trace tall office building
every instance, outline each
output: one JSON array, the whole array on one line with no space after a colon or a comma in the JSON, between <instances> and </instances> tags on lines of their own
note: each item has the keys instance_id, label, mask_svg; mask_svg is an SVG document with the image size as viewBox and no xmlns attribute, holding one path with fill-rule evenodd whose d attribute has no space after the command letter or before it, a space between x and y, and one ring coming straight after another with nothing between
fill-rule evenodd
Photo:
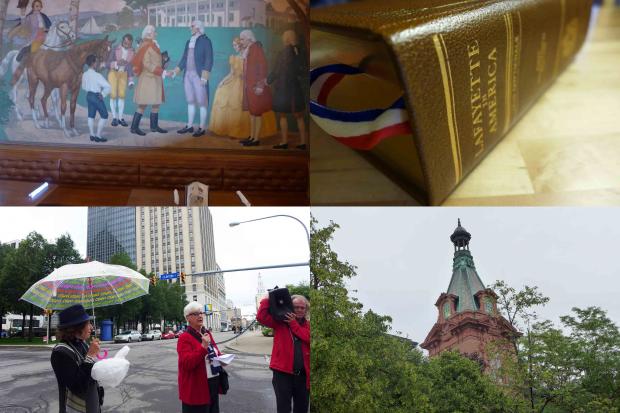
<instances>
[{"instance_id":1,"label":"tall office building","mask_svg":"<svg viewBox=\"0 0 620 413\"><path fill-rule=\"evenodd\" d=\"M123 252L127 253L133 262L136 263L136 209L129 207L114 208L102 207L88 207L88 214L87 239L87 256L92 260L108 263L111 257L116 254Z\"/></svg>"},{"instance_id":2,"label":"tall office building","mask_svg":"<svg viewBox=\"0 0 620 413\"><path fill-rule=\"evenodd\" d=\"M185 290L188 300L211 306L212 313L206 317L206 326L219 329L222 321L226 321L226 297L223 273L208 275L188 275L191 274L220 269L216 261L212 217L208 208L153 207L119 208L96 207L89 209L87 250L89 257L106 263L112 255L122 250L128 253L138 268L159 276L163 274L181 272L188 274L185 280ZM180 282L179 278L167 282Z\"/></svg>"},{"instance_id":3,"label":"tall office building","mask_svg":"<svg viewBox=\"0 0 620 413\"><path fill-rule=\"evenodd\" d=\"M136 236L137 266L157 275L176 272L197 273L221 269L216 262L212 218L208 208L151 207L137 207L136 212ZM225 319L226 300L223 273L216 274L187 276L185 281L187 300L196 301L203 305L210 305L212 313L206 317L206 325L218 330ZM179 282L178 278L168 282Z\"/></svg>"}]
</instances>

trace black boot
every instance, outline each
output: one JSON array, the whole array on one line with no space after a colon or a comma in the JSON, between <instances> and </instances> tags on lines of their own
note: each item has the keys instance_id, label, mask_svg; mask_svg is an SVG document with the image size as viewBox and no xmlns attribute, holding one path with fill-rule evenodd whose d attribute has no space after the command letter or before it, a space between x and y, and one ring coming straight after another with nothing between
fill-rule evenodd
<instances>
[{"instance_id":1,"label":"black boot","mask_svg":"<svg viewBox=\"0 0 620 413\"><path fill-rule=\"evenodd\" d=\"M131 126L130 132L134 134L136 134L140 136L144 136L147 134L141 130L140 130L139 126L141 119L143 115L135 111Z\"/></svg>"},{"instance_id":2,"label":"black boot","mask_svg":"<svg viewBox=\"0 0 620 413\"><path fill-rule=\"evenodd\" d=\"M164 133L168 133L168 131L163 129L159 127L158 122L158 113L151 113L150 116L150 127L152 132Z\"/></svg>"}]
</instances>

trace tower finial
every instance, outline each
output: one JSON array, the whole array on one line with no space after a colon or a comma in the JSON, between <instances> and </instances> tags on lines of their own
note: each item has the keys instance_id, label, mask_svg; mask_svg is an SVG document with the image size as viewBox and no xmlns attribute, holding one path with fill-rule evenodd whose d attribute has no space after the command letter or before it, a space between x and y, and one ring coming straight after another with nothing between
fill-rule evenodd
<instances>
[{"instance_id":1,"label":"tower finial","mask_svg":"<svg viewBox=\"0 0 620 413\"><path fill-rule=\"evenodd\" d=\"M454 231L450 238L453 243L457 249L467 248L470 240L471 239L471 235L465 228L461 226L460 218L458 218L458 226Z\"/></svg>"}]
</instances>

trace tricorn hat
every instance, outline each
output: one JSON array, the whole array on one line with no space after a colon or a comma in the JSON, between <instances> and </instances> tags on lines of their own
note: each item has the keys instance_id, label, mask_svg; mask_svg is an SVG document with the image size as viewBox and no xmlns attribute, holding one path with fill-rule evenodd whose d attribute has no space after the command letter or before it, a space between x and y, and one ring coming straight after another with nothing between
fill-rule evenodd
<instances>
[{"instance_id":1,"label":"tricorn hat","mask_svg":"<svg viewBox=\"0 0 620 413\"><path fill-rule=\"evenodd\" d=\"M293 313L293 305L291 297L289 292L287 288L278 288L276 285L275 289L269 290L269 311L272 316L274 320L281 321L285 320L287 313Z\"/></svg>"},{"instance_id":2,"label":"tricorn hat","mask_svg":"<svg viewBox=\"0 0 620 413\"><path fill-rule=\"evenodd\" d=\"M92 318L86 312L84 308L81 304L77 304L66 308L59 313L59 321L58 328L64 328L73 326L78 325L85 322L90 320Z\"/></svg>"}]
</instances>

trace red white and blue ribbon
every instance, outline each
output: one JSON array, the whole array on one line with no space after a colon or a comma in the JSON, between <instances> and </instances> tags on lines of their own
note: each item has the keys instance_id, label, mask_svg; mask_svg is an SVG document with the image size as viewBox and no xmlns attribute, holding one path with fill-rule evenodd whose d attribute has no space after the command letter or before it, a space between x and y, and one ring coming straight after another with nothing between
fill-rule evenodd
<instances>
[{"instance_id":1,"label":"red white and blue ribbon","mask_svg":"<svg viewBox=\"0 0 620 413\"><path fill-rule=\"evenodd\" d=\"M310 70L310 114L317 125L338 141L352 148L360 150L370 150L383 140L396 135L411 134L411 129L403 95L388 107L359 111L342 111L333 109L326 106L328 96L337 84L347 75L359 75L365 73L358 68L342 64L334 64Z\"/></svg>"}]
</instances>

